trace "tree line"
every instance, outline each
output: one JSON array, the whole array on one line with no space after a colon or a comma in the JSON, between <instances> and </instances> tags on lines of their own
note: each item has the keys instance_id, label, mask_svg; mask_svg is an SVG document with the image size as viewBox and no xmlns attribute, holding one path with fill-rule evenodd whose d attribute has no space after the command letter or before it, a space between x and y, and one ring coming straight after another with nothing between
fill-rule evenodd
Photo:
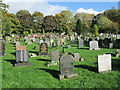
<instances>
[{"instance_id":1,"label":"tree line","mask_svg":"<svg viewBox=\"0 0 120 90\"><path fill-rule=\"evenodd\" d=\"M64 32L69 35L73 32L75 32L79 35L82 34L91 33L98 37L99 33L111 33L116 34L120 33L120 28L119 30L120 24L120 9L115 9L107 10L102 13L99 14L95 16L94 14L82 13L76 13L74 16L72 12L68 10L64 10L57 14L53 15L44 16L44 14L38 11L36 11L32 14L27 10L19 10L16 14L10 13L7 10L8 7L9 9L9 5L7 5L4 3L0 2L0 3L2 7L0 9L2 17L2 32L3 36L9 35L12 34L21 34L25 35L37 33L45 33L49 32L58 33L62 33Z\"/></svg>"}]
</instances>

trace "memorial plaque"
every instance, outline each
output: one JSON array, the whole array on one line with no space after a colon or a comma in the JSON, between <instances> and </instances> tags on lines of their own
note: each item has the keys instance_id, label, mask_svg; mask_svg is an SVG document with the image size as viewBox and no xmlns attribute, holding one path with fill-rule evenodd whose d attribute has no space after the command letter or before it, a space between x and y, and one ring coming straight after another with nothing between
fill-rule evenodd
<instances>
[{"instance_id":1,"label":"memorial plaque","mask_svg":"<svg viewBox=\"0 0 120 90\"><path fill-rule=\"evenodd\" d=\"M100 73L105 72L111 70L111 54L105 54L103 55L98 55L98 72Z\"/></svg>"},{"instance_id":2,"label":"memorial plaque","mask_svg":"<svg viewBox=\"0 0 120 90\"><path fill-rule=\"evenodd\" d=\"M59 50L55 50L57 51L51 51L50 54L51 61L54 62L56 61L59 62L60 54Z\"/></svg>"},{"instance_id":3,"label":"memorial plaque","mask_svg":"<svg viewBox=\"0 0 120 90\"><path fill-rule=\"evenodd\" d=\"M84 41L81 39L78 40L79 47L84 47Z\"/></svg>"},{"instance_id":4,"label":"memorial plaque","mask_svg":"<svg viewBox=\"0 0 120 90\"><path fill-rule=\"evenodd\" d=\"M90 50L100 50L98 43L98 41L90 41L89 45L90 43Z\"/></svg>"},{"instance_id":5,"label":"memorial plaque","mask_svg":"<svg viewBox=\"0 0 120 90\"><path fill-rule=\"evenodd\" d=\"M74 69L73 60L73 56L71 55L63 55L60 59L60 73L59 77L60 75L60 80L64 79L65 78L73 78L77 76L78 75L74 72L73 67Z\"/></svg>"},{"instance_id":6,"label":"memorial plaque","mask_svg":"<svg viewBox=\"0 0 120 90\"><path fill-rule=\"evenodd\" d=\"M39 55L48 55L48 47L46 43L41 43L40 47L40 51Z\"/></svg>"}]
</instances>

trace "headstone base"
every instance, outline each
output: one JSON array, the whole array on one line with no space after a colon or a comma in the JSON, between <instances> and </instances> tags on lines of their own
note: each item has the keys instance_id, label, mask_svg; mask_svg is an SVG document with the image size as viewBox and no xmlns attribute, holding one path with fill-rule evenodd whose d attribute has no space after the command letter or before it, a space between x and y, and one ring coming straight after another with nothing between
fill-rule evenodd
<instances>
[{"instance_id":1,"label":"headstone base","mask_svg":"<svg viewBox=\"0 0 120 90\"><path fill-rule=\"evenodd\" d=\"M98 72L102 74L109 72L110 70L106 71L104 71Z\"/></svg>"},{"instance_id":2,"label":"headstone base","mask_svg":"<svg viewBox=\"0 0 120 90\"><path fill-rule=\"evenodd\" d=\"M91 48L88 50L100 50L100 48Z\"/></svg>"},{"instance_id":3,"label":"headstone base","mask_svg":"<svg viewBox=\"0 0 120 90\"><path fill-rule=\"evenodd\" d=\"M68 75L59 75L59 79L61 80L68 79L72 79L77 78L77 74L75 72L74 74Z\"/></svg>"},{"instance_id":4,"label":"headstone base","mask_svg":"<svg viewBox=\"0 0 120 90\"><path fill-rule=\"evenodd\" d=\"M30 66L33 64L31 63L17 63L13 66L17 67L21 67Z\"/></svg>"}]
</instances>

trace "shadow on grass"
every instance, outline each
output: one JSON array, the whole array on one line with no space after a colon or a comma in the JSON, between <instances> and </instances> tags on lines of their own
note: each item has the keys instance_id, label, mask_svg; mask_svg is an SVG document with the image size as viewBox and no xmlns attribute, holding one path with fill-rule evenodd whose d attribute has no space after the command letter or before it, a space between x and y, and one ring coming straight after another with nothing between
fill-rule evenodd
<instances>
[{"instance_id":1,"label":"shadow on grass","mask_svg":"<svg viewBox=\"0 0 120 90\"><path fill-rule=\"evenodd\" d=\"M111 54L111 56L115 57L116 55L117 54L109 53L105 53L107 54Z\"/></svg>"},{"instance_id":2,"label":"shadow on grass","mask_svg":"<svg viewBox=\"0 0 120 90\"><path fill-rule=\"evenodd\" d=\"M16 62L16 60L11 60L3 59L8 62L10 62L14 67L14 65Z\"/></svg>"},{"instance_id":3,"label":"shadow on grass","mask_svg":"<svg viewBox=\"0 0 120 90\"><path fill-rule=\"evenodd\" d=\"M49 73L55 78L59 79L59 76L60 72L56 70L49 69L41 68L37 68L34 70L42 70Z\"/></svg>"},{"instance_id":4,"label":"shadow on grass","mask_svg":"<svg viewBox=\"0 0 120 90\"><path fill-rule=\"evenodd\" d=\"M92 72L98 73L98 69L99 68L90 66L84 65L74 65L75 68L81 68L86 69L90 71L94 71Z\"/></svg>"},{"instance_id":5,"label":"shadow on grass","mask_svg":"<svg viewBox=\"0 0 120 90\"><path fill-rule=\"evenodd\" d=\"M113 70L117 70L120 71L120 59L112 59L112 68Z\"/></svg>"},{"instance_id":6,"label":"shadow on grass","mask_svg":"<svg viewBox=\"0 0 120 90\"><path fill-rule=\"evenodd\" d=\"M13 54L15 57L16 55L16 53L10 53Z\"/></svg>"},{"instance_id":7,"label":"shadow on grass","mask_svg":"<svg viewBox=\"0 0 120 90\"><path fill-rule=\"evenodd\" d=\"M50 62L52 60L42 59L36 59L39 61L43 61Z\"/></svg>"},{"instance_id":8,"label":"shadow on grass","mask_svg":"<svg viewBox=\"0 0 120 90\"><path fill-rule=\"evenodd\" d=\"M89 48L79 47L76 49L80 49L89 50Z\"/></svg>"},{"instance_id":9,"label":"shadow on grass","mask_svg":"<svg viewBox=\"0 0 120 90\"><path fill-rule=\"evenodd\" d=\"M36 53L34 54L38 55L38 52L36 51L28 51L31 53Z\"/></svg>"}]
</instances>

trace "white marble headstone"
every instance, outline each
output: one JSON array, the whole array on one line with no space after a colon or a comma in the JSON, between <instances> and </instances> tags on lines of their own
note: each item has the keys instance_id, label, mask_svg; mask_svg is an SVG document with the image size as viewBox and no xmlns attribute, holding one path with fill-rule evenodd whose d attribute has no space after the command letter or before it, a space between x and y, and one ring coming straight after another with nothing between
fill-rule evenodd
<instances>
[{"instance_id":1,"label":"white marble headstone","mask_svg":"<svg viewBox=\"0 0 120 90\"><path fill-rule=\"evenodd\" d=\"M105 72L111 70L111 54L105 54L103 55L98 55L98 72L100 73Z\"/></svg>"},{"instance_id":2,"label":"white marble headstone","mask_svg":"<svg viewBox=\"0 0 120 90\"><path fill-rule=\"evenodd\" d=\"M90 43L90 50L100 50L98 43L98 41L90 41L89 45Z\"/></svg>"}]
</instances>

